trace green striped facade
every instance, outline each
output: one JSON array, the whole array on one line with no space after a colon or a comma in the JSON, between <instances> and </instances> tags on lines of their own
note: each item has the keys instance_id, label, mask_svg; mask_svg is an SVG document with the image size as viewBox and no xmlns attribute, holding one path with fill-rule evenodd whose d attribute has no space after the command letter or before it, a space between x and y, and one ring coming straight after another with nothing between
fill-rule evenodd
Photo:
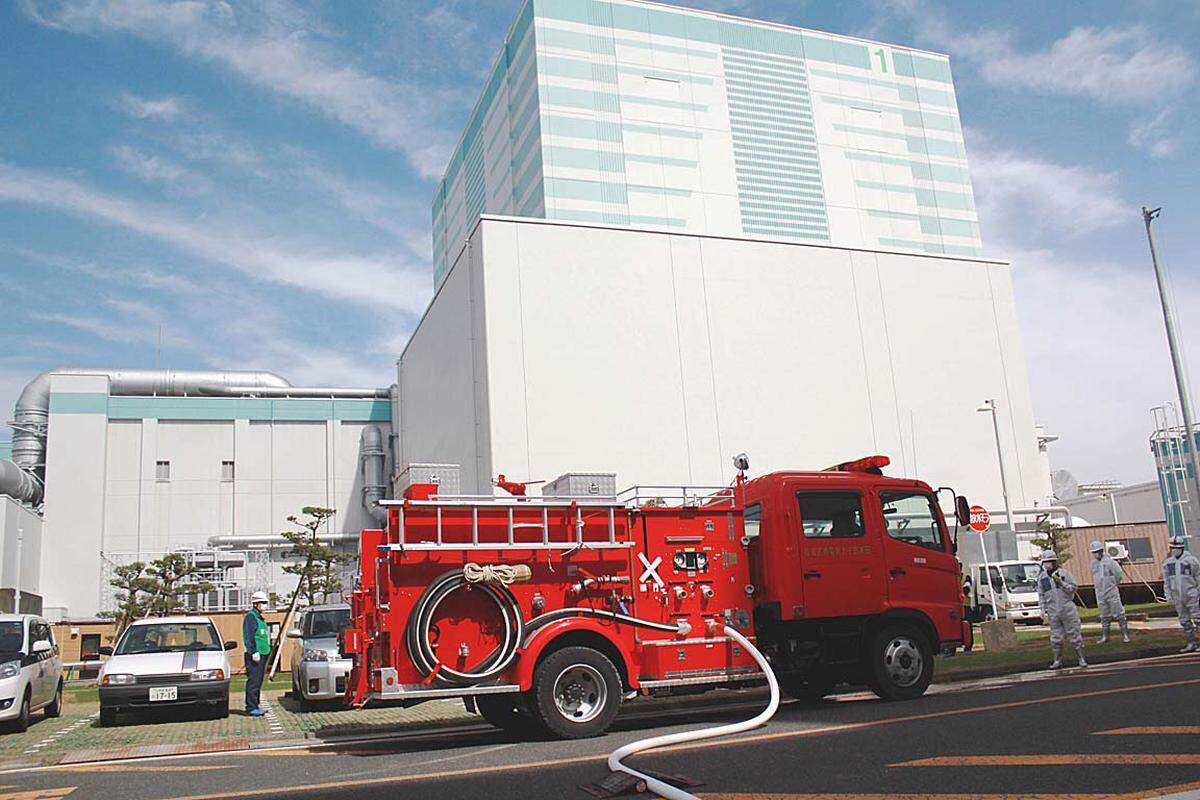
<instances>
[{"instance_id":1,"label":"green striped facade","mask_svg":"<svg viewBox=\"0 0 1200 800\"><path fill-rule=\"evenodd\" d=\"M526 0L436 193L433 208L435 280L439 284L481 213L659 228L705 234L763 237L963 256L979 256L981 243L953 84L946 57L852 38L632 0Z\"/></svg>"},{"instance_id":2,"label":"green striped facade","mask_svg":"<svg viewBox=\"0 0 1200 800\"><path fill-rule=\"evenodd\" d=\"M363 399L251 398L191 397L138 397L110 396L102 393L58 392L50 395L50 414L101 414L110 419L219 420L285 421L313 421L390 422L390 405L387 400Z\"/></svg>"}]
</instances>

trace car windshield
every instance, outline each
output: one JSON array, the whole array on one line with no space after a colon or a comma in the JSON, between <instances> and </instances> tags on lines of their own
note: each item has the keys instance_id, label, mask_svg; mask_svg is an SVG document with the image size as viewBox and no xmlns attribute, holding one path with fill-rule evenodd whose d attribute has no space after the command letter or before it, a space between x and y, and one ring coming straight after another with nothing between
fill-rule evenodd
<instances>
[{"instance_id":1,"label":"car windshield","mask_svg":"<svg viewBox=\"0 0 1200 800\"><path fill-rule=\"evenodd\" d=\"M152 653L194 651L219 651L223 649L216 630L210 623L198 622L183 622L179 623L158 623L132 626L127 631L115 650L115 655L128 655Z\"/></svg>"},{"instance_id":2,"label":"car windshield","mask_svg":"<svg viewBox=\"0 0 1200 800\"><path fill-rule=\"evenodd\" d=\"M1005 588L1011 593L1036 592L1036 580L1040 570L1036 564L1030 563L1021 564L1010 564L992 568L993 580L1001 579Z\"/></svg>"},{"instance_id":3,"label":"car windshield","mask_svg":"<svg viewBox=\"0 0 1200 800\"><path fill-rule=\"evenodd\" d=\"M346 608L310 611L305 616L303 633L305 638L311 638L336 637L350 625L350 610Z\"/></svg>"},{"instance_id":4,"label":"car windshield","mask_svg":"<svg viewBox=\"0 0 1200 800\"><path fill-rule=\"evenodd\" d=\"M0 653L17 653L22 651L23 643L23 635L22 624L19 620L9 622L0 622Z\"/></svg>"}]
</instances>

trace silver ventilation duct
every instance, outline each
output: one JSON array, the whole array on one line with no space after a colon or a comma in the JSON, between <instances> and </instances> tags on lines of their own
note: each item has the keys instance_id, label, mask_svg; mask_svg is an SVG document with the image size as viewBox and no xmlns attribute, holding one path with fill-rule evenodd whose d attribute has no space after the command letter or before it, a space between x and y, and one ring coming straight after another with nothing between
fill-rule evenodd
<instances>
[{"instance_id":1,"label":"silver ventilation duct","mask_svg":"<svg viewBox=\"0 0 1200 800\"><path fill-rule=\"evenodd\" d=\"M19 397L14 410L12 452L12 462L0 462L0 492L33 504L40 502L44 480L46 433L49 411L51 375L80 375L103 376L109 380L109 395L162 396L182 396L200 394L200 386L238 388L253 387L261 389L290 387L289 381L273 373L258 371L188 371L164 369L98 369L77 368L51 370L41 374L28 384ZM27 481L3 463L11 463L32 478L35 485L31 490Z\"/></svg>"},{"instance_id":2,"label":"silver ventilation duct","mask_svg":"<svg viewBox=\"0 0 1200 800\"><path fill-rule=\"evenodd\" d=\"M271 387L203 385L198 387L198 394L214 396L244 396L264 398L310 398L323 399L336 398L359 399L385 399L389 397L389 389L330 387Z\"/></svg>"},{"instance_id":3,"label":"silver ventilation duct","mask_svg":"<svg viewBox=\"0 0 1200 800\"><path fill-rule=\"evenodd\" d=\"M387 525L387 510L377 504L386 496L387 487L384 479L385 453L382 434L377 426L369 425L363 428L360 438L361 469L363 481L363 506L368 515L381 525Z\"/></svg>"}]
</instances>

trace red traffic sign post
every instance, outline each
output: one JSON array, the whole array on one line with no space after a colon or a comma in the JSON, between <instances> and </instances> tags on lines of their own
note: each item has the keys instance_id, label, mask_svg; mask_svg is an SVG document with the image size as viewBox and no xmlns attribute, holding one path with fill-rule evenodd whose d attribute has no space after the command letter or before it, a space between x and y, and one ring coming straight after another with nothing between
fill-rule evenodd
<instances>
[{"instance_id":1,"label":"red traffic sign post","mask_svg":"<svg viewBox=\"0 0 1200 800\"><path fill-rule=\"evenodd\" d=\"M985 533L990 527L990 514L984 507L977 505L972 505L970 509L969 527L973 530L979 533Z\"/></svg>"}]
</instances>

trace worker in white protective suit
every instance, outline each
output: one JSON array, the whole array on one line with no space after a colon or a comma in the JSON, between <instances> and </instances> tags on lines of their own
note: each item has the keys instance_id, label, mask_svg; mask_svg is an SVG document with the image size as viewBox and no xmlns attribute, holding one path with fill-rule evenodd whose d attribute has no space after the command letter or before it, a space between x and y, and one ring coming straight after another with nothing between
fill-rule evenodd
<instances>
[{"instance_id":1,"label":"worker in white protective suit","mask_svg":"<svg viewBox=\"0 0 1200 800\"><path fill-rule=\"evenodd\" d=\"M1117 562L1106 553L1104 544L1099 541L1092 541L1090 548L1093 558L1091 570L1102 629L1102 634L1097 643L1102 644L1108 642L1111 624L1114 620L1118 622L1123 636L1123 641L1127 643L1131 641L1125 610L1120 596L1119 585L1124 579L1124 574Z\"/></svg>"},{"instance_id":2,"label":"worker in white protective suit","mask_svg":"<svg viewBox=\"0 0 1200 800\"><path fill-rule=\"evenodd\" d=\"M1191 652L1200 651L1200 643L1197 628L1200 624L1200 559L1185 550L1185 540L1181 537L1176 536L1169 539L1170 555L1163 564L1164 584L1167 599L1175 605L1181 626L1188 642L1181 652Z\"/></svg>"},{"instance_id":3,"label":"worker in white protective suit","mask_svg":"<svg viewBox=\"0 0 1200 800\"><path fill-rule=\"evenodd\" d=\"M1049 669L1055 670L1063 667L1062 654L1062 642L1067 640L1077 652L1079 667L1088 667L1084 652L1080 618L1074 599L1078 584L1069 571L1059 566L1057 554L1052 550L1046 549L1041 556L1042 572L1037 581L1039 604L1050 629L1050 641L1054 659Z\"/></svg>"}]
</instances>

